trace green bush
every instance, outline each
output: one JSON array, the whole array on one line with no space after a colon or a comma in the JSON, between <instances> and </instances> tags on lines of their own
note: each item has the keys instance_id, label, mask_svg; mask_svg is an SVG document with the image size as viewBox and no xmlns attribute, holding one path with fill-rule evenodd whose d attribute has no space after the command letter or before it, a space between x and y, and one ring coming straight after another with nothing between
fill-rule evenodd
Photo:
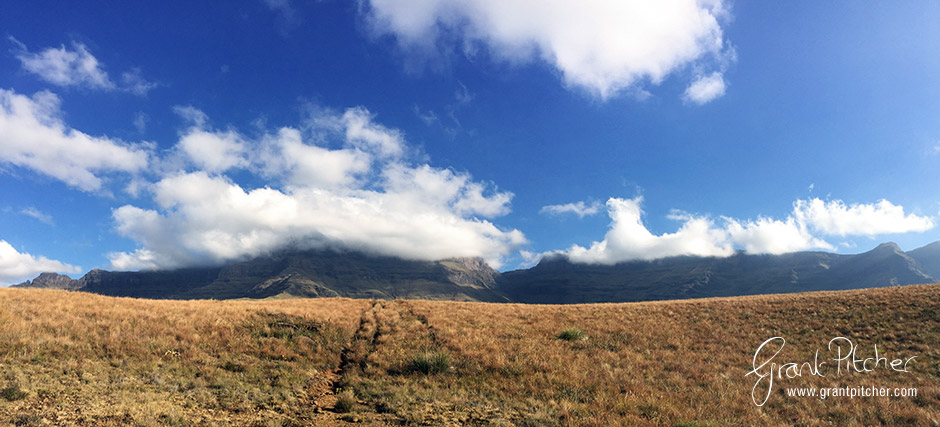
<instances>
[{"instance_id":1,"label":"green bush","mask_svg":"<svg viewBox=\"0 0 940 427\"><path fill-rule=\"evenodd\" d=\"M11 386L0 390L0 397L8 401L13 401L20 400L26 397L27 393L21 390L16 386Z\"/></svg>"},{"instance_id":2,"label":"green bush","mask_svg":"<svg viewBox=\"0 0 940 427\"><path fill-rule=\"evenodd\" d=\"M587 339L587 335L579 329L575 328L567 328L560 332L557 336L558 339L566 341L578 341Z\"/></svg>"},{"instance_id":3,"label":"green bush","mask_svg":"<svg viewBox=\"0 0 940 427\"><path fill-rule=\"evenodd\" d=\"M419 372L427 375L431 374L447 372L450 368L450 359L448 354L440 351L434 351L430 352L426 351L414 357L409 363L406 370L412 372Z\"/></svg>"}]
</instances>

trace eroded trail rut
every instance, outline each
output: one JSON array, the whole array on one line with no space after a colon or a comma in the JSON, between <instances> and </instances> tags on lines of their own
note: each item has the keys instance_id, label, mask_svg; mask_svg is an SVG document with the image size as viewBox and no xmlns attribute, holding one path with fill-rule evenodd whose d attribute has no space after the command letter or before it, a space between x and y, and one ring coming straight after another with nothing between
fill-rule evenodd
<instances>
[{"instance_id":1,"label":"eroded trail rut","mask_svg":"<svg viewBox=\"0 0 940 427\"><path fill-rule=\"evenodd\" d=\"M378 374L387 375L389 371L401 371L403 362L389 354L390 348L420 348L435 340L435 334L426 317L416 313L408 302L399 300L389 301L376 299L369 307L362 311L357 328L350 340L341 352L339 365L324 374L325 380L318 386L313 398L314 409L316 413L337 421L341 418L358 418L358 420L382 424L403 422L401 418L385 410L381 403L361 400L356 401L357 410L355 415L347 415L336 406L340 395L346 390L353 390L357 382Z\"/></svg>"}]
</instances>

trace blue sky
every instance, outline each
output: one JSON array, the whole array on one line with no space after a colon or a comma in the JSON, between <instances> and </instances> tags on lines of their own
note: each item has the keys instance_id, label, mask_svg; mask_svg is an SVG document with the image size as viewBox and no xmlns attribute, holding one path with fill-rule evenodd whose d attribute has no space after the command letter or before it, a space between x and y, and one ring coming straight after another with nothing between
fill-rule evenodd
<instances>
[{"instance_id":1,"label":"blue sky","mask_svg":"<svg viewBox=\"0 0 940 427\"><path fill-rule=\"evenodd\" d=\"M417 259L480 255L503 270L529 266L543 254L559 250L578 262L605 263L679 255L725 256L738 249L761 254L815 249L857 254L889 239L909 250L940 239L940 25L940 5L921 1L887 5L840 2L737 3L707 2L490 2L321 1L257 0L228 5L29 2L9 3L0 16L0 275L0 283L14 283L51 269L77 276L93 268L119 269L168 268L240 259L289 246L350 248Z\"/></svg>"}]
</instances>

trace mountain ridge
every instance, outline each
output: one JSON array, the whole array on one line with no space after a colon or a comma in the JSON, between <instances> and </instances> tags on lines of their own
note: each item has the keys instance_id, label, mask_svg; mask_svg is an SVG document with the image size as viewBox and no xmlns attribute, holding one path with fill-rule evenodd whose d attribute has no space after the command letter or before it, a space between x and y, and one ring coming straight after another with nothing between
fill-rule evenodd
<instances>
[{"instance_id":1,"label":"mountain ridge","mask_svg":"<svg viewBox=\"0 0 940 427\"><path fill-rule=\"evenodd\" d=\"M42 273L36 279L13 286L69 289L106 295L161 299L202 299L332 297L384 299L417 299L560 304L645 301L864 288L940 282L940 245L940 241L906 252L892 242L883 243L869 251L852 255L815 251L796 252L778 255L753 255L739 251L728 257L679 256L648 261L631 261L608 265L581 264L572 262L562 255L543 258L534 268L498 273L479 258L455 258L436 261L413 261L346 251L325 250L287 251L219 266L132 272L91 271L79 279L53 273Z\"/></svg>"},{"instance_id":2,"label":"mountain ridge","mask_svg":"<svg viewBox=\"0 0 940 427\"><path fill-rule=\"evenodd\" d=\"M356 252L326 251L288 251L214 267L198 267L169 270L126 272L114 272L96 269L77 279L53 273L44 273L32 281L23 282L12 287L39 287L67 289L106 295L158 299L218 299L308 297L341 297L387 299L438 299L463 301L504 302L509 301L495 286L495 277L499 273L480 260L455 258L438 261L412 261L389 257L371 256Z\"/></svg>"}]
</instances>

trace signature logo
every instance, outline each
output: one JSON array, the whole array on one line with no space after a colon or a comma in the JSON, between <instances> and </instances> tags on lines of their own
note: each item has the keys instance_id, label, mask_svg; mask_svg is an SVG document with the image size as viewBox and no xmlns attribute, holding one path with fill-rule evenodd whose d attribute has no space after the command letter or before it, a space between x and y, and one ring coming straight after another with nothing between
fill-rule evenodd
<instances>
[{"instance_id":1,"label":"signature logo","mask_svg":"<svg viewBox=\"0 0 940 427\"><path fill-rule=\"evenodd\" d=\"M783 337L778 336L767 339L757 348L752 361L752 370L744 375L758 377L751 391L752 400L756 406L764 406L771 394L775 380L791 379L806 376L825 377L828 372L838 375L845 373L868 373L879 369L909 373L910 364L916 357L890 359L885 355L880 354L876 343L873 352L867 358L849 338L839 336L829 340L826 353L822 357L818 348L812 361L798 362L784 362L777 359L787 343Z\"/></svg>"}]
</instances>

